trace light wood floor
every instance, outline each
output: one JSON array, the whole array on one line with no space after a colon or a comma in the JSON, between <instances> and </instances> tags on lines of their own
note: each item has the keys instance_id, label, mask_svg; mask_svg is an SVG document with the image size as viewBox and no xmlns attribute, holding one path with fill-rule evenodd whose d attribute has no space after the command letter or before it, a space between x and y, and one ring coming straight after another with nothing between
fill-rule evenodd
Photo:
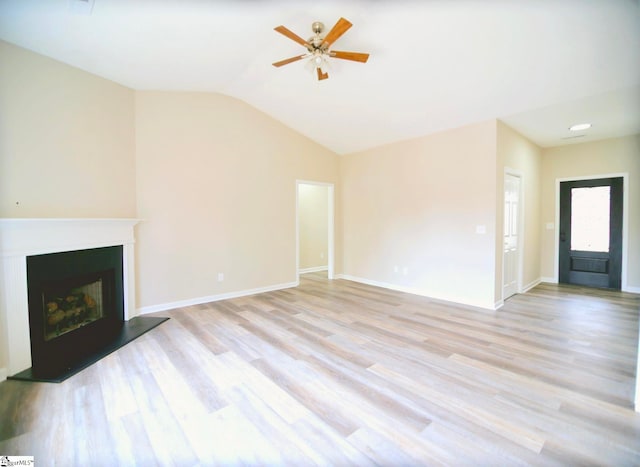
<instances>
[{"instance_id":1,"label":"light wood floor","mask_svg":"<svg viewBox=\"0 0 640 467\"><path fill-rule=\"evenodd\" d=\"M0 455L35 455L37 465L263 465L534 465L601 464L620 466L640 464L640 415L632 410L640 296L542 284L529 293L512 297L499 312L480 311L341 280L329 282L317 274L305 275L299 288L159 313L173 319L61 384L6 381L0 384Z\"/></svg>"}]
</instances>

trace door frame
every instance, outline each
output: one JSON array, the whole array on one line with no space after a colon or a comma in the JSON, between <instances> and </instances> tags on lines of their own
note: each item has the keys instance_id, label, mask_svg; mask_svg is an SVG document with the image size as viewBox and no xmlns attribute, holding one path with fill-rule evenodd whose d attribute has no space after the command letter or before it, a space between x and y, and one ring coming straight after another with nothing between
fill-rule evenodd
<instances>
[{"instance_id":1,"label":"door frame","mask_svg":"<svg viewBox=\"0 0 640 467\"><path fill-rule=\"evenodd\" d=\"M560 228L560 183L565 182L602 179L607 178L623 178L623 198L622 233L621 284L621 291L629 291L627 286L628 252L628 219L629 211L628 207L629 195L629 176L627 172L622 173L613 173L571 177L556 178L555 183L555 214L554 237L554 274L553 279L555 283L559 283L559 262L560 244L559 240Z\"/></svg>"},{"instance_id":2,"label":"door frame","mask_svg":"<svg viewBox=\"0 0 640 467\"><path fill-rule=\"evenodd\" d=\"M501 236L502 240L501 244L502 252L502 273L501 296L503 303L505 299L504 292L505 264L504 241L504 218L506 214L504 211L504 195L506 179L507 175L520 178L519 188L518 209L517 214L518 218L517 263L517 293L522 293L523 289L523 275L524 263L523 254L524 238L525 234L524 230L525 208L525 192L524 187L525 183L523 171L506 167L504 169L502 192L502 200L503 210Z\"/></svg>"},{"instance_id":3,"label":"door frame","mask_svg":"<svg viewBox=\"0 0 640 467\"><path fill-rule=\"evenodd\" d=\"M296 202L295 209L296 252L295 259L296 280L299 284L300 276L300 249L299 214L299 189L300 185L313 185L327 187L328 191L327 234L327 254L328 280L334 279L335 271L334 272L335 238L335 215L334 196L335 184L333 183L304 180L296 180L295 197Z\"/></svg>"},{"instance_id":4,"label":"door frame","mask_svg":"<svg viewBox=\"0 0 640 467\"><path fill-rule=\"evenodd\" d=\"M621 177L562 182L560 184L560 217L559 226L560 236L565 238L559 240L559 256L558 261L559 275L563 274L563 283L593 287L608 288L614 290L621 290L622 253L622 233L623 197L624 179ZM608 203L609 215L607 229L609 247L607 251L595 251L573 250L572 246L574 235L572 228L573 210L573 189L587 189L591 187L605 187L611 190ZM598 259L606 261L606 270L602 271L579 269L574 269L573 265L576 258L589 262Z\"/></svg>"}]
</instances>

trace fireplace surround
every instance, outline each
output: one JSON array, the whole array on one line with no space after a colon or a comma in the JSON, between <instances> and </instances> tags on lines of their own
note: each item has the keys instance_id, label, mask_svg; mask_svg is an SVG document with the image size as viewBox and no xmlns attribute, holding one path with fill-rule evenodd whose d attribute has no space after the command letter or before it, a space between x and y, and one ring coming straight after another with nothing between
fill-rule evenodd
<instances>
[{"instance_id":1,"label":"fireplace surround","mask_svg":"<svg viewBox=\"0 0 640 467\"><path fill-rule=\"evenodd\" d=\"M134 241L134 226L138 223L138 219L43 219L0 219L0 381L10 376L25 372L32 367L32 331L30 327L29 301L40 303L38 313L47 313L57 305L59 313L50 321L55 324L48 331L49 341L54 342L74 333L68 331L74 326L91 329L97 323L105 320L89 318L89 313L97 313L89 305L100 302L102 307L108 306L117 314L116 318L121 323L134 322L133 328L140 327L138 321L146 318L135 318ZM27 281L33 258L57 257L61 253L72 254L81 250L109 251L113 253L113 248L117 249L116 258L87 269L80 269L75 276L64 272L57 280L52 277L41 277L44 287L40 291L28 290ZM57 264L64 269L69 261L63 260ZM40 336L45 336L45 330L41 328L35 331ZM107 297L103 292L120 288ZM56 301L68 298L72 303L68 304ZM60 333L59 337L52 339L52 334ZM102 297L93 297L99 292Z\"/></svg>"}]
</instances>

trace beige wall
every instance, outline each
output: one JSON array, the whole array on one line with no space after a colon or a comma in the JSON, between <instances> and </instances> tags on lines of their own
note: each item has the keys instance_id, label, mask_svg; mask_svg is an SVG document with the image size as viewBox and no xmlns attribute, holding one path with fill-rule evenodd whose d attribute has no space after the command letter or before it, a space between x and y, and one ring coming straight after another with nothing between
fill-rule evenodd
<instances>
[{"instance_id":1,"label":"beige wall","mask_svg":"<svg viewBox=\"0 0 640 467\"><path fill-rule=\"evenodd\" d=\"M135 171L134 94L132 90L45 57L0 41L0 217L135 217Z\"/></svg>"},{"instance_id":2,"label":"beige wall","mask_svg":"<svg viewBox=\"0 0 640 467\"><path fill-rule=\"evenodd\" d=\"M291 283L296 280L296 179L337 183L339 178L338 156L316 144L239 100L221 95L201 93L136 92L136 124L138 216L144 219L137 229L137 275L138 307L148 307L239 291ZM224 282L218 282L216 275L224 273Z\"/></svg>"},{"instance_id":3,"label":"beige wall","mask_svg":"<svg viewBox=\"0 0 640 467\"><path fill-rule=\"evenodd\" d=\"M298 194L299 248L299 268L303 270L313 268L328 267L328 226L329 186L306 184L300 184Z\"/></svg>"},{"instance_id":4,"label":"beige wall","mask_svg":"<svg viewBox=\"0 0 640 467\"><path fill-rule=\"evenodd\" d=\"M492 120L407 141L397 143L346 156L341 159L343 224L344 273L349 276L412 291L433 297L490 308L495 306L496 218L496 121ZM486 234L476 234L476 226L484 226Z\"/></svg>"},{"instance_id":5,"label":"beige wall","mask_svg":"<svg viewBox=\"0 0 640 467\"><path fill-rule=\"evenodd\" d=\"M497 129L497 190L497 222L496 231L500 234L496 235L496 301L502 298L502 271L503 241L502 235L504 210L504 178L505 170L520 175L522 192L521 211L524 215L522 222L523 228L521 242L521 282L522 290L526 290L540 281L540 242L541 236L540 205L541 165L542 149L537 146L502 122L498 122Z\"/></svg>"},{"instance_id":6,"label":"beige wall","mask_svg":"<svg viewBox=\"0 0 640 467\"><path fill-rule=\"evenodd\" d=\"M628 207L626 215L628 238L627 250L622 263L627 265L626 285L628 290L640 292L640 135L636 135L593 142L543 149L542 158L541 219L543 224L556 222L556 180L560 178L587 177L618 173L628 173ZM541 275L548 280L558 279L555 275L556 255L556 235L555 230L544 229L542 238ZM623 265L623 289L625 286Z\"/></svg>"},{"instance_id":7,"label":"beige wall","mask_svg":"<svg viewBox=\"0 0 640 467\"><path fill-rule=\"evenodd\" d=\"M134 94L132 90L0 40L0 217L15 218L62 217L135 217L135 175ZM0 342L0 375L7 364L5 344ZM6 326L5 318L0 315L0 327Z\"/></svg>"}]
</instances>

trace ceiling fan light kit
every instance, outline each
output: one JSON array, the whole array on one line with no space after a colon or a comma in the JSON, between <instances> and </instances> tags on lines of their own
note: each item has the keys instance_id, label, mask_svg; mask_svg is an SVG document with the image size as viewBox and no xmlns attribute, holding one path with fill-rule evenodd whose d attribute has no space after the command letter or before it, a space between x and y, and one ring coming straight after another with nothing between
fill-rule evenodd
<instances>
[{"instance_id":1,"label":"ceiling fan light kit","mask_svg":"<svg viewBox=\"0 0 640 467\"><path fill-rule=\"evenodd\" d=\"M345 33L353 24L344 18L340 18L330 31L324 37L322 34L325 28L323 23L317 21L311 24L314 35L306 41L283 25L277 26L274 30L303 46L308 50L305 54L292 57L273 63L273 66L278 67L304 59L308 59L312 62L315 69L318 81L323 80L329 77L328 73L324 72L322 68L329 58L334 58L359 62L366 63L369 57L369 53L348 52L331 50L331 45Z\"/></svg>"}]
</instances>

